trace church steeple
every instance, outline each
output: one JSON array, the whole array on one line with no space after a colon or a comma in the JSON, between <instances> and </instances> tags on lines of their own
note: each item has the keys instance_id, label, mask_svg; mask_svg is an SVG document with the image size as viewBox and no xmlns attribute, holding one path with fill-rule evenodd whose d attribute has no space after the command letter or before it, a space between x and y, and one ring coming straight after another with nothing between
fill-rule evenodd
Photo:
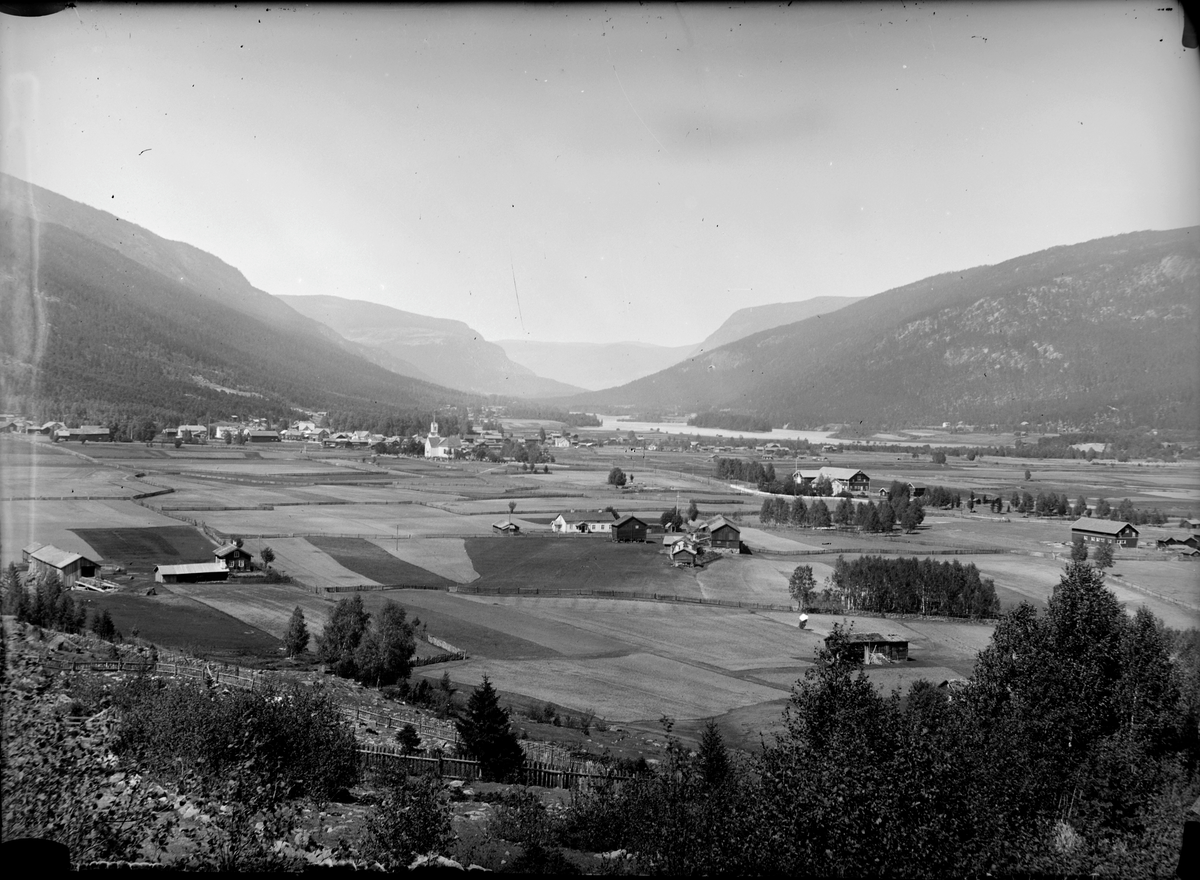
<instances>
[{"instance_id":1,"label":"church steeple","mask_svg":"<svg viewBox=\"0 0 1200 880\"><path fill-rule=\"evenodd\" d=\"M440 436L439 431L439 426L437 421L433 420L430 424L430 436Z\"/></svg>"}]
</instances>

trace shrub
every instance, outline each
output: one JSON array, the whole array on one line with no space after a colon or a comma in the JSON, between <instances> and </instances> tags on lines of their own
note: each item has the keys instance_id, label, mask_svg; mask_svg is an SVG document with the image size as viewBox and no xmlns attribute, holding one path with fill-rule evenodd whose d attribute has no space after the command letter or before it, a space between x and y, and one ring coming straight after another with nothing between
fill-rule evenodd
<instances>
[{"instance_id":1,"label":"shrub","mask_svg":"<svg viewBox=\"0 0 1200 880\"><path fill-rule=\"evenodd\" d=\"M364 855L379 862L389 871L404 869L419 855L441 852L453 839L449 803L442 797L440 781L427 777L410 779L403 776L395 776L387 793L369 818L361 846Z\"/></svg>"}]
</instances>

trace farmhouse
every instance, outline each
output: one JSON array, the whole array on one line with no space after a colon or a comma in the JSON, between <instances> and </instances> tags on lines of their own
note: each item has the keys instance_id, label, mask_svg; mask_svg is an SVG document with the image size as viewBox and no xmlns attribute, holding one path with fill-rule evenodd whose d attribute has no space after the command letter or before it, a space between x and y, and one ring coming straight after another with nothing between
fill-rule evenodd
<instances>
[{"instance_id":1,"label":"farmhouse","mask_svg":"<svg viewBox=\"0 0 1200 880\"><path fill-rule=\"evenodd\" d=\"M1078 537L1087 542L1105 542L1132 548L1137 546L1139 531L1130 523L1083 517L1076 521L1072 526L1072 540Z\"/></svg>"},{"instance_id":2,"label":"farmhouse","mask_svg":"<svg viewBox=\"0 0 1200 880\"><path fill-rule=\"evenodd\" d=\"M869 492L870 486L870 479L863 471L849 468L830 467L826 466L818 470L800 469L794 472L793 477L794 482L800 486L809 486L823 478L829 481L834 496L844 491L853 494L865 494Z\"/></svg>"},{"instance_id":3,"label":"farmhouse","mask_svg":"<svg viewBox=\"0 0 1200 880\"><path fill-rule=\"evenodd\" d=\"M239 545L231 542L223 545L214 551L214 556L231 571L247 571L252 568L251 559L251 554Z\"/></svg>"},{"instance_id":4,"label":"farmhouse","mask_svg":"<svg viewBox=\"0 0 1200 880\"><path fill-rule=\"evenodd\" d=\"M612 541L617 542L646 542L647 524L637 517L631 514L625 514L611 524Z\"/></svg>"},{"instance_id":5,"label":"farmhouse","mask_svg":"<svg viewBox=\"0 0 1200 880\"><path fill-rule=\"evenodd\" d=\"M223 581L228 579L229 569L221 562L207 562L170 565L158 565L154 567L154 578L157 583L180 583L214 581Z\"/></svg>"},{"instance_id":6,"label":"farmhouse","mask_svg":"<svg viewBox=\"0 0 1200 880\"><path fill-rule=\"evenodd\" d=\"M65 587L72 587L79 577L94 577L98 572L99 564L81 554L61 549L51 545L32 544L23 549L23 555L29 566L29 574L36 578L58 576Z\"/></svg>"},{"instance_id":7,"label":"farmhouse","mask_svg":"<svg viewBox=\"0 0 1200 880\"><path fill-rule=\"evenodd\" d=\"M908 659L908 641L896 635L883 635L877 632L852 633L845 634L845 645L840 648L834 648L830 643L832 636L826 637L825 641L826 647L835 652L844 652L845 656L857 659L860 651L863 665L871 665L887 662L904 661Z\"/></svg>"},{"instance_id":8,"label":"farmhouse","mask_svg":"<svg viewBox=\"0 0 1200 880\"><path fill-rule=\"evenodd\" d=\"M208 429L205 425L193 424L184 424L178 426L176 436L183 437L188 436L184 433L190 434L191 439L195 441L206 441L208 438Z\"/></svg>"},{"instance_id":9,"label":"farmhouse","mask_svg":"<svg viewBox=\"0 0 1200 880\"><path fill-rule=\"evenodd\" d=\"M708 520L707 529L710 539L712 549L720 551L731 551L735 553L740 552L740 529L728 521L721 515L717 515Z\"/></svg>"}]
</instances>

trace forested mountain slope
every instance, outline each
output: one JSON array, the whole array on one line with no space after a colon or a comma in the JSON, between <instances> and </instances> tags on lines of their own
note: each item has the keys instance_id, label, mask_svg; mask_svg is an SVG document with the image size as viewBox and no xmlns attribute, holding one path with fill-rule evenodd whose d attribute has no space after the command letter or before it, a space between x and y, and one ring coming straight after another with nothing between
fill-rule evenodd
<instances>
[{"instance_id":1,"label":"forested mountain slope","mask_svg":"<svg viewBox=\"0 0 1200 880\"><path fill-rule=\"evenodd\" d=\"M432 380L442 385L476 393L524 396L546 396L567 394L580 390L577 386L541 377L529 368L510 360L502 347L484 339L480 333L461 321L426 316L371 302L324 295L298 296L280 296L276 297L299 313L324 324L345 338L380 357L398 357L414 365L419 372L405 373ZM397 372L407 372L396 366Z\"/></svg>"},{"instance_id":2,"label":"forested mountain slope","mask_svg":"<svg viewBox=\"0 0 1200 880\"><path fill-rule=\"evenodd\" d=\"M715 331L696 347L689 356L714 349L762 331L801 321L814 316L828 314L859 301L861 297L820 296L797 302L776 303L749 307L737 310Z\"/></svg>"},{"instance_id":3,"label":"forested mountain slope","mask_svg":"<svg viewBox=\"0 0 1200 880\"><path fill-rule=\"evenodd\" d=\"M1187 427L1196 425L1200 288L1200 226L1182 229L1131 233L1043 251L993 265L939 275L856 302L833 313L757 333L640 380L572 400L571 405L596 408L613 404L703 410L714 408L758 415L795 427L851 422L880 427L960 421L1010 424L1051 414L1072 423Z\"/></svg>"},{"instance_id":4,"label":"forested mountain slope","mask_svg":"<svg viewBox=\"0 0 1200 880\"><path fill-rule=\"evenodd\" d=\"M293 407L367 413L414 409L464 401L462 393L397 375L361 358L344 339L249 285L237 270L196 249L166 241L142 229L127 238L110 230L121 223L109 215L32 187L38 204L24 200L25 184L6 177L0 213L0 279L8 321L4 323L0 381L6 409L100 420L105 414L137 414L165 420L242 412L288 418ZM65 219L69 227L47 218Z\"/></svg>"}]
</instances>

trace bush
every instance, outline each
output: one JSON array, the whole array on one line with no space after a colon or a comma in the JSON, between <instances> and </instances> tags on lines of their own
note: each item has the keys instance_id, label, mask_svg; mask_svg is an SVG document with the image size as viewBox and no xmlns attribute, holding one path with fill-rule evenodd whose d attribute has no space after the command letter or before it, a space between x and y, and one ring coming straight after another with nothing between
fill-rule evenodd
<instances>
[{"instance_id":1,"label":"bush","mask_svg":"<svg viewBox=\"0 0 1200 880\"><path fill-rule=\"evenodd\" d=\"M117 688L113 698L119 717L116 751L148 771L180 780L191 773L204 785L218 786L237 768L239 775L252 774L251 783L268 788L276 800L303 795L320 804L357 780L358 762L354 733L327 691L295 683L283 687L271 685L252 691L213 692L194 682L163 683L140 677Z\"/></svg>"},{"instance_id":2,"label":"bush","mask_svg":"<svg viewBox=\"0 0 1200 880\"><path fill-rule=\"evenodd\" d=\"M433 853L441 853L453 839L450 806L442 795L440 781L428 777L412 778L397 776L391 780L387 793L369 818L361 846L364 855L379 862L389 871L404 869L418 856Z\"/></svg>"}]
</instances>

